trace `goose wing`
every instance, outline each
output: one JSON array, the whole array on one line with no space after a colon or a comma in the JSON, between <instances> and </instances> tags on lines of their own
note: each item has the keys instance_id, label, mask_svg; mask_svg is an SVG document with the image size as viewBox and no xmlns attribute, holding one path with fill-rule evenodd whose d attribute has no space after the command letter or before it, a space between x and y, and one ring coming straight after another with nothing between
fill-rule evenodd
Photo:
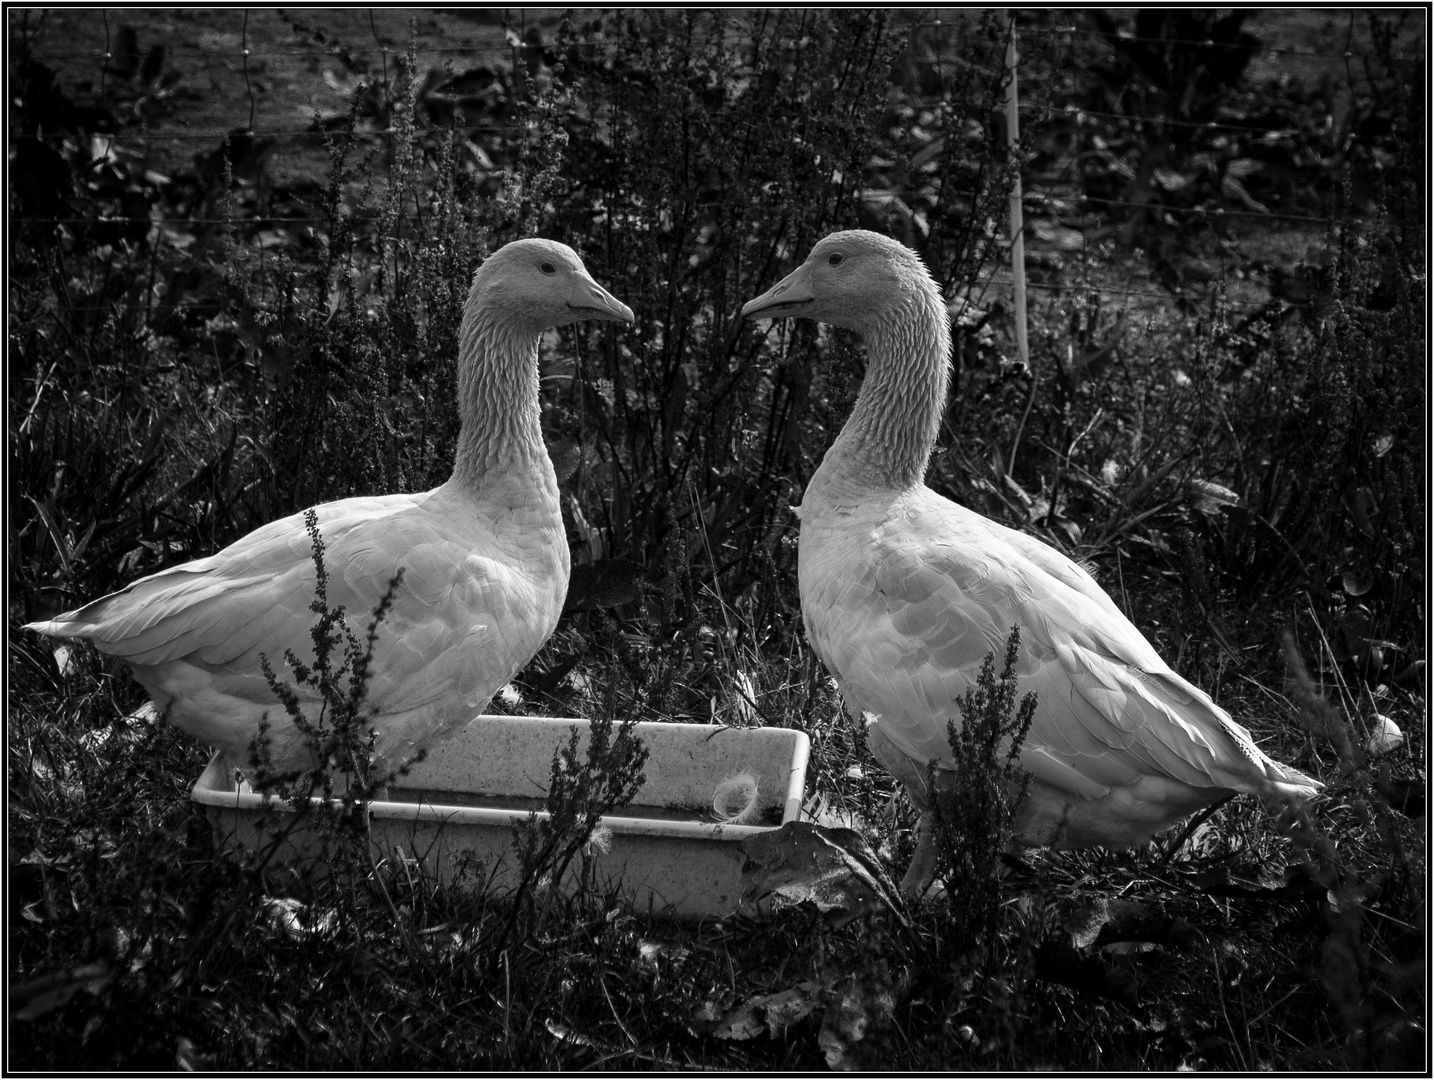
<instances>
[{"instance_id":1,"label":"goose wing","mask_svg":"<svg viewBox=\"0 0 1434 1080\"><path fill-rule=\"evenodd\" d=\"M480 674L473 668L494 666L497 683L512 676L510 651L532 635L511 633L522 611L536 622L545 617L535 586L499 556L481 527L457 528L441 501L422 495L341 500L318 507L330 609L339 607L362 642L373 614L401 567L404 574L378 632L369 701L381 707L386 694L422 679L422 695L403 704L410 709L453 688L429 677L447 654L467 653L465 682ZM55 635L90 639L99 649L142 667L182 660L208 668L257 673L261 652L279 672L287 652L312 664L316 575L312 546L303 515L294 515L265 525L213 556L156 573L66 615L33 628ZM561 595L549 607L554 621Z\"/></svg>"},{"instance_id":2,"label":"goose wing","mask_svg":"<svg viewBox=\"0 0 1434 1080\"><path fill-rule=\"evenodd\" d=\"M825 585L803 603L810 638L854 705L879 717L885 736L914 761L950 762L946 721L961 718L956 703L977 678L983 659L993 652L999 665L1012 625L1021 627L1020 691L1035 690L1039 702L1021 759L1037 778L1083 799L1096 799L1152 776L1195 787L1264 790L1270 760L1204 693L1172 672L1086 571L1054 550L926 491L922 497L896 506L863 541L860 558L837 546L825 549L847 565L811 575Z\"/></svg>"}]
</instances>

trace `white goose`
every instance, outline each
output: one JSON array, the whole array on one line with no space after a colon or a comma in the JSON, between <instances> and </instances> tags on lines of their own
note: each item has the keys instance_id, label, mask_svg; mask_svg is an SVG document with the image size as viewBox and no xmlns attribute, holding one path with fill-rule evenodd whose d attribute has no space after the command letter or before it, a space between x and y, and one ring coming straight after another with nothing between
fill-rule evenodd
<instances>
[{"instance_id":1,"label":"white goose","mask_svg":"<svg viewBox=\"0 0 1434 1080\"><path fill-rule=\"evenodd\" d=\"M315 507L324 545L328 604L341 607L359 639L399 568L403 579L377 635L367 696L380 769L394 768L479 713L495 692L529 661L554 630L567 591L570 565L554 471L540 431L538 348L544 330L587 319L633 322L633 312L592 280L575 251L560 243L530 238L508 244L485 261L474 276L461 327L457 385L461 426L452 478L431 492L342 499ZM270 719L272 763L282 773L312 765L310 752L261 673L261 655L287 683L286 650L312 665L316 571L302 512L267 524L211 556L159 572L85 606L28 628L50 635L90 641L102 651L126 660L159 709L178 727L217 747L233 764L245 768L262 717ZM311 720L319 699L312 693L301 701Z\"/></svg>"},{"instance_id":2,"label":"white goose","mask_svg":"<svg viewBox=\"0 0 1434 1080\"><path fill-rule=\"evenodd\" d=\"M922 835L902 889L922 893L934 875L935 853L925 769L934 760L939 784L953 775L946 725L988 653L1000 658L1013 623L1021 630L1020 689L1037 691L1038 706L1019 760L1033 779L1016 821L1018 838L1033 847L1128 846L1235 792L1253 793L1271 803L1313 795L1321 784L1269 758L1209 696L1174 672L1084 569L1049 546L971 511L931 491L923 481L949 385L949 319L937 286L915 253L890 239L859 229L830 235L817 244L803 265L741 310L750 318L807 317L859 332L868 348L867 374L851 416L806 489L800 512L799 587L807 639L836 680L853 716L874 718L867 731L873 755L904 784L923 815Z\"/></svg>"}]
</instances>

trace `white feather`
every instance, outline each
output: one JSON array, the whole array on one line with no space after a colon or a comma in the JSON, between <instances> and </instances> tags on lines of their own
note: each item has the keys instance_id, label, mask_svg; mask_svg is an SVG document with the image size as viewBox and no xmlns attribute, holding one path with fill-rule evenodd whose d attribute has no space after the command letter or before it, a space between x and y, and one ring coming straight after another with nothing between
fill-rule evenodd
<instances>
[{"instance_id":1,"label":"white feather","mask_svg":"<svg viewBox=\"0 0 1434 1080\"><path fill-rule=\"evenodd\" d=\"M758 796L758 781L751 771L743 771L723 779L716 787L713 800L713 812L719 822L725 824L747 824L756 817Z\"/></svg>"}]
</instances>

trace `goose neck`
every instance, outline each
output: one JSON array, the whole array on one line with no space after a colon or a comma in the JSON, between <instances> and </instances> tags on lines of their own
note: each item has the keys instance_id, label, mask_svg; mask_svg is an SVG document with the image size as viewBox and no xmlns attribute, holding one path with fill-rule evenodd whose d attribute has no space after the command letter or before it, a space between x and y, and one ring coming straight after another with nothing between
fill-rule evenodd
<instances>
[{"instance_id":1,"label":"goose neck","mask_svg":"<svg viewBox=\"0 0 1434 1080\"><path fill-rule=\"evenodd\" d=\"M523 474L548 463L540 423L538 358L539 334L520 329L482 311L470 313L461 334L458 376L460 427L453 480L473 489L483 488L490 477Z\"/></svg>"},{"instance_id":2,"label":"goose neck","mask_svg":"<svg viewBox=\"0 0 1434 1080\"><path fill-rule=\"evenodd\" d=\"M938 431L949 382L950 331L946 310L934 288L914 291L893 310L863 329L868 356L867 371L853 411L827 458L849 482L862 487L902 490L922 483Z\"/></svg>"}]
</instances>

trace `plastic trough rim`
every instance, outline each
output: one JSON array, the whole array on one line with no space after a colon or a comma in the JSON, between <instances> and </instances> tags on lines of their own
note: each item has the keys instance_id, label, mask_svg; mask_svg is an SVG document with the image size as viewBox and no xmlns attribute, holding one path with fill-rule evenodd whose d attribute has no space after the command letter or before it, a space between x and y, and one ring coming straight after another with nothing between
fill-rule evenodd
<instances>
[{"instance_id":1,"label":"plastic trough rim","mask_svg":"<svg viewBox=\"0 0 1434 1080\"><path fill-rule=\"evenodd\" d=\"M695 821L680 821L605 815L599 820L602 825L628 835L684 836L732 843L768 832L800 819L806 769L810 752L810 740L806 733L792 729L754 729L790 731L797 740L791 760L781 825L745 825ZM375 800L368 803L370 815L389 819L506 827L527 821L531 813L541 820L550 819L550 812L452 806L440 803ZM220 753L216 752L191 789L191 800L201 805L223 810L294 812L295 807L276 796L257 793L246 784L226 788L218 785L233 782L224 777ZM694 725L647 721L641 726L709 730L713 735L732 730L755 730L716 725ZM573 722L568 718L533 718L538 719ZM310 803L316 805L324 800L311 796ZM479 715L474 722L487 718Z\"/></svg>"}]
</instances>

